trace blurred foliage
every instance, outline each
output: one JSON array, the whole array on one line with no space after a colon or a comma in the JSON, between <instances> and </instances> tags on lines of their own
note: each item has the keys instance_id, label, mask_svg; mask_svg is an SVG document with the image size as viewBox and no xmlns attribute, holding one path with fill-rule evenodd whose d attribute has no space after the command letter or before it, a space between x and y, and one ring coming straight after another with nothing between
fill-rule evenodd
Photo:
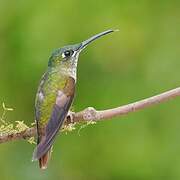
<instances>
[{"instance_id":1,"label":"blurred foliage","mask_svg":"<svg viewBox=\"0 0 180 180\"><path fill-rule=\"evenodd\" d=\"M117 28L121 31L107 36L93 43L81 54L79 62L76 98L74 102L74 109L78 111L88 106L93 106L99 109L114 107L141 99L179 86L180 66L180 52L179 48L180 38L180 0L146 0L142 1L120 0L103 1L91 0L45 1L0 0L0 92L0 103L4 102L8 105L14 107L14 111L8 114L8 118L17 121L23 121L30 125L34 120L34 99L40 77L47 67L48 58L52 50L58 47L79 42L97 33L110 28ZM93 179L104 180L117 179L132 180L151 179L176 180L180 178L180 145L179 138L180 134L179 99L177 99L127 116L99 123L81 130L81 136L78 136L78 129L69 134L62 133L55 143L53 155L47 171L41 172L38 168L38 163L31 163L32 152L34 147L23 141L1 144L0 153L0 179L7 180L35 179L42 180L52 179L75 180L89 180Z\"/></svg>"}]
</instances>

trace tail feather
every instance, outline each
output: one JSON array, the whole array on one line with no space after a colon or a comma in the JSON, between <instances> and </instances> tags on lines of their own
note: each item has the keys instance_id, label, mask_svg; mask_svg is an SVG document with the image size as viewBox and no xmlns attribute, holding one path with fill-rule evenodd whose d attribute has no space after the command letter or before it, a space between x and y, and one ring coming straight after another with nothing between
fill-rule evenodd
<instances>
[{"instance_id":1,"label":"tail feather","mask_svg":"<svg viewBox=\"0 0 180 180\"><path fill-rule=\"evenodd\" d=\"M38 148L37 147L39 146L37 146L34 151L33 154L32 161L37 161L38 159L39 163L39 167L42 169L46 169L51 156L52 149L52 145L49 150L40 157L37 156L37 152Z\"/></svg>"},{"instance_id":2,"label":"tail feather","mask_svg":"<svg viewBox=\"0 0 180 180\"><path fill-rule=\"evenodd\" d=\"M42 169L46 169L51 155L51 148L49 151L42 156L39 160L39 167Z\"/></svg>"}]
</instances>

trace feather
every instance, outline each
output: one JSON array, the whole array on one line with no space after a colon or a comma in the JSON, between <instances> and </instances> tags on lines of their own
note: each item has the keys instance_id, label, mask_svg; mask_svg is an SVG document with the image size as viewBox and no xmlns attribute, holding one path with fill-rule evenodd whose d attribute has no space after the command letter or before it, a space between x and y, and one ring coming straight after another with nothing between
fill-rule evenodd
<instances>
[{"instance_id":1,"label":"feather","mask_svg":"<svg viewBox=\"0 0 180 180\"><path fill-rule=\"evenodd\" d=\"M33 160L37 160L42 158L51 148L54 141L55 137L62 125L67 114L73 99L74 95L68 96L61 91L58 91L58 94L56 100L56 104L54 105L52 113L49 121L46 127L45 131L45 135L40 138L41 139L33 154Z\"/></svg>"},{"instance_id":2,"label":"feather","mask_svg":"<svg viewBox=\"0 0 180 180\"><path fill-rule=\"evenodd\" d=\"M39 167L42 169L46 169L48 164L49 158L50 160L51 152L51 148L49 151L42 156L39 160Z\"/></svg>"}]
</instances>

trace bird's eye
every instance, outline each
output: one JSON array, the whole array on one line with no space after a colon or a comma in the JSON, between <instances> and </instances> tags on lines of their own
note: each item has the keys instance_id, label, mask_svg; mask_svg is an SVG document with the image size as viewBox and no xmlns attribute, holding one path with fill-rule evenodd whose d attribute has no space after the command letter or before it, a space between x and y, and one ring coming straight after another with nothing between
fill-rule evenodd
<instances>
[{"instance_id":1,"label":"bird's eye","mask_svg":"<svg viewBox=\"0 0 180 180\"><path fill-rule=\"evenodd\" d=\"M63 58L72 56L74 52L73 50L66 50L62 55Z\"/></svg>"}]
</instances>

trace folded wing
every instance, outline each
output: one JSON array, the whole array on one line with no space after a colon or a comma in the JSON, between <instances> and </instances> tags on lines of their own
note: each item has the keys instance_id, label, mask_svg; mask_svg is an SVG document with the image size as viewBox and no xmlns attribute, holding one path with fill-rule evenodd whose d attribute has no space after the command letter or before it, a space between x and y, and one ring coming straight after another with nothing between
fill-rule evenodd
<instances>
[{"instance_id":1,"label":"folded wing","mask_svg":"<svg viewBox=\"0 0 180 180\"><path fill-rule=\"evenodd\" d=\"M33 156L33 160L37 160L39 159L45 154L49 151L54 141L55 137L62 125L70 107L74 96L74 90L73 88L73 92L71 88L71 93L69 93L67 87L64 92L59 90L57 94L56 101L53 107L52 113L49 121L45 129L45 134L37 146L34 152Z\"/></svg>"}]
</instances>

